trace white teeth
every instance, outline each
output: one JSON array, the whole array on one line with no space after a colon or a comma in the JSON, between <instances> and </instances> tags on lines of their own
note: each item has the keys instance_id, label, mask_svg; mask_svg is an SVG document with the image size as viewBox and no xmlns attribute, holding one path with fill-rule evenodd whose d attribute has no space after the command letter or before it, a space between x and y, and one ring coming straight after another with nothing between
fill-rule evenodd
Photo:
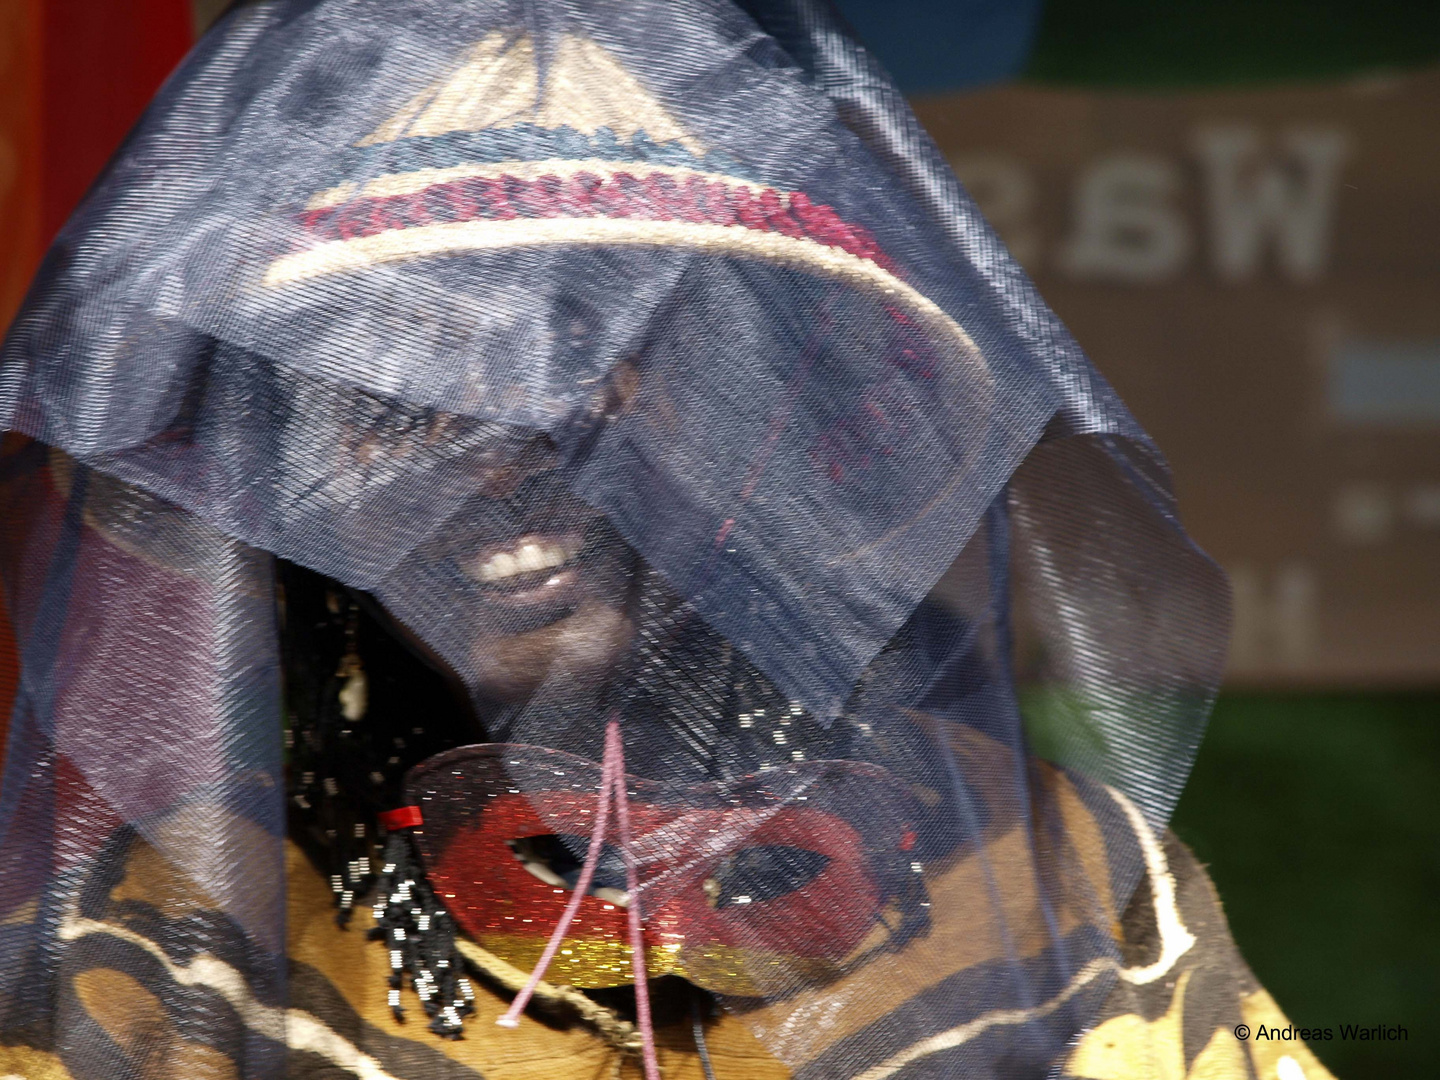
<instances>
[{"instance_id":1,"label":"white teeth","mask_svg":"<svg viewBox=\"0 0 1440 1080\"><path fill-rule=\"evenodd\" d=\"M494 583L520 575L561 567L574 558L579 550L578 542L555 544L526 540L513 550L494 554L477 568L476 574L483 583Z\"/></svg>"}]
</instances>

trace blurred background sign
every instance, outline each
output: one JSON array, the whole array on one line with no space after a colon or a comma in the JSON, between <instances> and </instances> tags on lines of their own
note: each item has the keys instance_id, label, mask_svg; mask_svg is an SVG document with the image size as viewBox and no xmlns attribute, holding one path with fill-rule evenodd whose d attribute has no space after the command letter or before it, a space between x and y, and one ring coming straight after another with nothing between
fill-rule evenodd
<instances>
[{"instance_id":1,"label":"blurred background sign","mask_svg":"<svg viewBox=\"0 0 1440 1080\"><path fill-rule=\"evenodd\" d=\"M1440 70L1319 86L1147 94L1020 85L916 99L917 112L977 201L1051 303L1173 463L1186 526L1230 574L1236 594L1231 682L1321 686L1403 686L1440 681L1440 265Z\"/></svg>"},{"instance_id":2,"label":"blurred background sign","mask_svg":"<svg viewBox=\"0 0 1440 1080\"><path fill-rule=\"evenodd\" d=\"M1229 683L1237 687L1384 689L1428 687L1440 682L1440 46L1440 4L1430 0L1044 0L838 0L852 25L894 73L959 176L1047 298L1172 462L1186 526L1231 575L1236 603Z\"/></svg>"}]
</instances>

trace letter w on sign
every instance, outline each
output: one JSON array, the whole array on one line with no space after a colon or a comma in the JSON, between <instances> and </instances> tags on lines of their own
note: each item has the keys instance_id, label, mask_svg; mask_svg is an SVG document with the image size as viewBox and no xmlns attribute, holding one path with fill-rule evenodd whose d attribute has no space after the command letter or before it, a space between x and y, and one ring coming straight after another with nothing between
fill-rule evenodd
<instances>
[{"instance_id":1,"label":"letter w on sign","mask_svg":"<svg viewBox=\"0 0 1440 1080\"><path fill-rule=\"evenodd\" d=\"M1222 278L1236 282L1256 275L1267 242L1274 241L1279 268L1292 280L1312 281L1324 270L1340 168L1349 151L1349 141L1344 132L1331 128L1292 128L1281 133L1278 154L1264 154L1260 134L1256 127L1227 125L1201 128L1194 141L1204 172L1214 267Z\"/></svg>"}]
</instances>

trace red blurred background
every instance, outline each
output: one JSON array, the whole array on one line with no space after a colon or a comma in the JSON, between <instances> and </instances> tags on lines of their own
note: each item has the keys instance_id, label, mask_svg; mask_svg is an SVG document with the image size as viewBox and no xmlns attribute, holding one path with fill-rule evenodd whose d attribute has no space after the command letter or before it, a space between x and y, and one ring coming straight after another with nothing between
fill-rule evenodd
<instances>
[{"instance_id":1,"label":"red blurred background","mask_svg":"<svg viewBox=\"0 0 1440 1080\"><path fill-rule=\"evenodd\" d=\"M194 26L190 0L0 0L0 124L0 267L0 326L7 326L47 245L124 137L162 82L192 43ZM13 635L0 607L0 748L15 689L16 669Z\"/></svg>"}]
</instances>

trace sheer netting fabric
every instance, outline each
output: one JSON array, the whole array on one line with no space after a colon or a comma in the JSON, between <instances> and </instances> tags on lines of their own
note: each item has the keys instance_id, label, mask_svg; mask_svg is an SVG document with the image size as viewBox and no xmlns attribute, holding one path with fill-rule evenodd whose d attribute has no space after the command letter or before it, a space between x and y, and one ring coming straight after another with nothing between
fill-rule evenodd
<instances>
[{"instance_id":1,"label":"sheer netting fabric","mask_svg":"<svg viewBox=\"0 0 1440 1080\"><path fill-rule=\"evenodd\" d=\"M381 723L343 637L362 615L459 688L470 723L441 727L425 695L390 694L388 722L425 737L380 758L381 799L424 811L413 850L460 938L528 971L568 900L591 842L611 723L620 731L631 841L606 846L550 980L586 989L632 982L626 919L639 911L648 970L702 987L797 1077L1044 1076L1127 970L1113 931L1183 785L1223 664L1229 605L1221 574L1182 532L1161 457L986 225L881 69L813 0L263 0L234 7L174 74L53 247L5 343L0 374L0 572L21 665L0 799L0 1028L104 1053L73 976L94 950L119 950L124 971L163 969L183 990L186 1029L250 1078L282 1076L304 1018L287 987L285 821L328 791L296 743L282 644L302 609L300 578L327 582L345 723ZM115 933L92 934L139 846L162 888ZM381 835L357 818L359 887L382 869Z\"/></svg>"}]
</instances>

